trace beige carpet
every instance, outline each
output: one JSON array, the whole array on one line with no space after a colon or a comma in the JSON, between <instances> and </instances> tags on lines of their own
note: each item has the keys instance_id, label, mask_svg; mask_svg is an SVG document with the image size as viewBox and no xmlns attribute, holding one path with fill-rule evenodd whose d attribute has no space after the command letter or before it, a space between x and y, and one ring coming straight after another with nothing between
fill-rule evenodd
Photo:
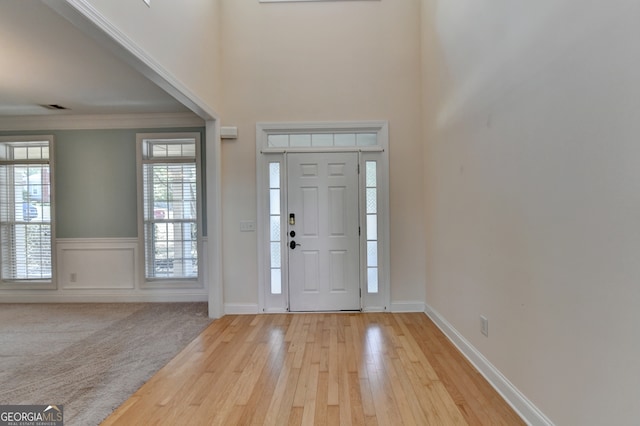
<instances>
[{"instance_id":1,"label":"beige carpet","mask_svg":"<svg viewBox=\"0 0 640 426\"><path fill-rule=\"evenodd\" d=\"M207 303L136 304L0 304L0 404L64 404L65 425L97 425L200 333L211 321L207 316Z\"/></svg>"}]
</instances>

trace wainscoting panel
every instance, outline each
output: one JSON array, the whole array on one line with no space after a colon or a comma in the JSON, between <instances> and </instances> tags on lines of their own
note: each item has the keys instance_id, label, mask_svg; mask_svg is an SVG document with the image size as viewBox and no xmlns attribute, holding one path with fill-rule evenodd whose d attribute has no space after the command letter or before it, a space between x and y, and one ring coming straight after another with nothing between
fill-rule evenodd
<instances>
[{"instance_id":1,"label":"wainscoting panel","mask_svg":"<svg viewBox=\"0 0 640 426\"><path fill-rule=\"evenodd\" d=\"M158 287L145 286L143 282L143 267L141 251L136 238L64 238L56 240L54 289L12 288L0 288L0 303L110 303L133 302L191 302L208 301L209 285L206 278L212 273L206 270L206 261L202 266L203 285L194 286L192 281L172 283L172 286ZM207 259L208 241L203 237L203 259Z\"/></svg>"},{"instance_id":2,"label":"wainscoting panel","mask_svg":"<svg viewBox=\"0 0 640 426\"><path fill-rule=\"evenodd\" d=\"M59 287L66 290L71 289L100 290L113 289L136 289L136 271L138 246L136 239L83 239L81 240L59 240L57 245L58 263L59 267L58 274Z\"/></svg>"},{"instance_id":3,"label":"wainscoting panel","mask_svg":"<svg viewBox=\"0 0 640 426\"><path fill-rule=\"evenodd\" d=\"M136 272L138 244L136 239L60 239L57 243L58 287L67 290L83 289L87 290L126 289L136 289L137 274Z\"/></svg>"}]
</instances>

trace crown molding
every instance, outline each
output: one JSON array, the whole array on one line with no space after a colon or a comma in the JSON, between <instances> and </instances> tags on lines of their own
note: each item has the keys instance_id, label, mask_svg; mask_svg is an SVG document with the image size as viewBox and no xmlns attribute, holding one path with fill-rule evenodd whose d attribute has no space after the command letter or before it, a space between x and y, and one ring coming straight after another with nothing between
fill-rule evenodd
<instances>
[{"instance_id":1,"label":"crown molding","mask_svg":"<svg viewBox=\"0 0 640 426\"><path fill-rule=\"evenodd\" d=\"M27 116L0 117L0 131L24 131L47 130L76 130L99 129L118 129L151 128L196 127L205 126L204 120L192 113L186 113L164 113L120 114L84 115L61 115Z\"/></svg>"}]
</instances>

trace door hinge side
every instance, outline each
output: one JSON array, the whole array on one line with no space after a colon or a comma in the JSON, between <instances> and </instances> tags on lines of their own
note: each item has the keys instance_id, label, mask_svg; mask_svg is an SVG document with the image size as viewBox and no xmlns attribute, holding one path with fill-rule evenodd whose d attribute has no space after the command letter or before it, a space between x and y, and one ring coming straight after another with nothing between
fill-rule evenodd
<instances>
[{"instance_id":1,"label":"door hinge side","mask_svg":"<svg viewBox=\"0 0 640 426\"><path fill-rule=\"evenodd\" d=\"M357 174L360 174L360 164L358 164L357 167Z\"/></svg>"},{"instance_id":2,"label":"door hinge side","mask_svg":"<svg viewBox=\"0 0 640 426\"><path fill-rule=\"evenodd\" d=\"M359 225L358 231L358 235L361 236L361 228Z\"/></svg>"}]
</instances>

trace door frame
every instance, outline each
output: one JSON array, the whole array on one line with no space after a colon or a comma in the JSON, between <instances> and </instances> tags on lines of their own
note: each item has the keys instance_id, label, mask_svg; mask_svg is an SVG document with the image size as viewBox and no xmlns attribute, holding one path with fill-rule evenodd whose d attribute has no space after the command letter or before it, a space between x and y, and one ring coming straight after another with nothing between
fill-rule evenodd
<instances>
[{"instance_id":1,"label":"door frame","mask_svg":"<svg viewBox=\"0 0 640 426\"><path fill-rule=\"evenodd\" d=\"M271 290L271 249L272 245L270 223L270 164L279 164L280 189L284 188L286 181L287 153L354 152L358 153L359 175L359 206L365 206L365 165L369 162L376 162L377 224L378 255L377 260L377 279L378 287L376 292L369 292L367 285L367 216L364 208L360 208L359 218L361 230L360 247L360 283L361 295L360 302L362 310L374 312L386 311L390 309L390 255L389 220L388 121L367 121L359 122L256 123L257 221L256 219L258 274L258 307L260 312L279 313L289 311L288 268L286 250L287 241L284 209L287 205L286 190L280 190L280 266L281 285L280 292L274 294ZM289 136L324 135L330 134L376 136L363 144L356 143L337 146L289 146ZM286 139L287 143L280 143Z\"/></svg>"}]
</instances>

